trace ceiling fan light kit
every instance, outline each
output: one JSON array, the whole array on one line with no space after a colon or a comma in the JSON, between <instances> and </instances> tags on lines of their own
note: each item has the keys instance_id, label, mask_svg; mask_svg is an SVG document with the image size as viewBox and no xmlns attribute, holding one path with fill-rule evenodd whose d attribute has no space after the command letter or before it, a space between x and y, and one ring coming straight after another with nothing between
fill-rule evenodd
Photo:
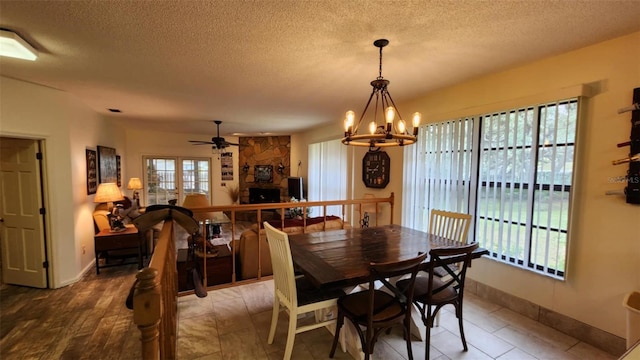
<instances>
[{"instance_id":1,"label":"ceiling fan light kit","mask_svg":"<svg viewBox=\"0 0 640 360\"><path fill-rule=\"evenodd\" d=\"M346 145L369 147L370 151L382 147L401 146L414 144L417 140L418 130L422 116L419 112L415 112L412 117L412 132L409 132L406 123L401 116L387 88L390 82L382 77L382 49L390 42L386 39L379 39L374 41L373 45L379 48L379 76L369 84L374 88L356 125L355 123L355 112L350 110L346 112L344 123L345 131L342 143ZM369 133L363 133L359 134L358 131L365 118L368 108L374 98L375 100L372 118L368 125ZM378 111L381 111L381 124L378 123Z\"/></svg>"}]
</instances>

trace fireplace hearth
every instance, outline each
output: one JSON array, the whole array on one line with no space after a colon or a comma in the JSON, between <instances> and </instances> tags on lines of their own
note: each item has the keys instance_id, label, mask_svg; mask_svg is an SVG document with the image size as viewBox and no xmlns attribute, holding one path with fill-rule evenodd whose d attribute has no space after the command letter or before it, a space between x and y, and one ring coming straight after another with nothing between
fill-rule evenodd
<instances>
[{"instance_id":1,"label":"fireplace hearth","mask_svg":"<svg viewBox=\"0 0 640 360\"><path fill-rule=\"evenodd\" d=\"M280 188L249 188L249 204L270 203L280 203Z\"/></svg>"}]
</instances>

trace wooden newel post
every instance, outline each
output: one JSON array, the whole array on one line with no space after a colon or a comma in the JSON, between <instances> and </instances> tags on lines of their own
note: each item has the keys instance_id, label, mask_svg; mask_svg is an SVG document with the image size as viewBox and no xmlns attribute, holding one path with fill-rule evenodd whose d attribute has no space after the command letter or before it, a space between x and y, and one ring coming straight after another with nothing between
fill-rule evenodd
<instances>
[{"instance_id":1,"label":"wooden newel post","mask_svg":"<svg viewBox=\"0 0 640 360\"><path fill-rule=\"evenodd\" d=\"M133 302L134 312L134 322L138 327L141 333L142 355L142 359L156 360L160 358L159 344L161 311L162 306L161 301L162 297L158 275L158 271L153 268L144 268L136 274L137 282L135 289Z\"/></svg>"}]
</instances>

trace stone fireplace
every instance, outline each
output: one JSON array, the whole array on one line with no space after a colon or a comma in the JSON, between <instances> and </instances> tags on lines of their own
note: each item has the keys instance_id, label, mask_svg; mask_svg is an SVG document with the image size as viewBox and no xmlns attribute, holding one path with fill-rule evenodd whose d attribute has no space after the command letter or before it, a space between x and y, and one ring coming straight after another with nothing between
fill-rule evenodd
<instances>
[{"instance_id":1,"label":"stone fireplace","mask_svg":"<svg viewBox=\"0 0 640 360\"><path fill-rule=\"evenodd\" d=\"M240 137L239 168L239 179L240 203L270 203L283 201L288 193L288 178L290 174L290 136L268 136L266 137ZM264 173L256 173L256 171L263 168L269 168L272 175L265 178Z\"/></svg>"}]
</instances>

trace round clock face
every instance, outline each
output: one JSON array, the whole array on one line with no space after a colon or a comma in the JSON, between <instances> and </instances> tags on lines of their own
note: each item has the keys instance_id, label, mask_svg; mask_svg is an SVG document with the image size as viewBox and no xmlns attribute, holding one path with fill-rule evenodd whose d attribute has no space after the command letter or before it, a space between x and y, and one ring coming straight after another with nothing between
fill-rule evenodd
<instances>
[{"instance_id":1,"label":"round clock face","mask_svg":"<svg viewBox=\"0 0 640 360\"><path fill-rule=\"evenodd\" d=\"M362 178L365 186L373 188L384 188L389 184L390 166L390 159L387 153L383 151L378 151L376 152L367 152L363 159L363 169Z\"/></svg>"}]
</instances>

